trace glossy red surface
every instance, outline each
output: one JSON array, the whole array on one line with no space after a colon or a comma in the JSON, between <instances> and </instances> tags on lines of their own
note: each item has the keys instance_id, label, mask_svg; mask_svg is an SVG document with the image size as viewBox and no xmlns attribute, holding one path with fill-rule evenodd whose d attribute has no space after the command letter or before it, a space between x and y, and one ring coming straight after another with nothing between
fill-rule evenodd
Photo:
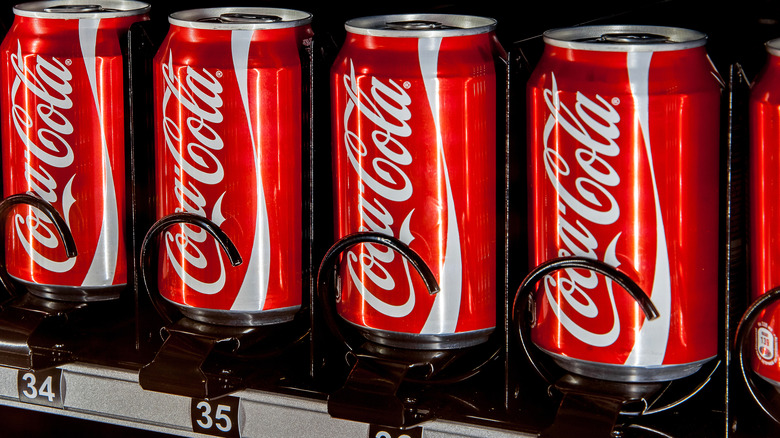
<instances>
[{"instance_id":1,"label":"glossy red surface","mask_svg":"<svg viewBox=\"0 0 780 438\"><path fill-rule=\"evenodd\" d=\"M339 311L344 318L361 327L397 333L447 335L492 330L495 325L496 265L496 106L497 76L494 65L497 56L505 56L492 33L443 37L367 36L350 33L331 71L334 183L337 238L359 231L378 231L398 238L416 251L433 271L443 290L432 297L417 274L400 255L387 248L366 243L346 252L341 265L341 288Z\"/></svg>"},{"instance_id":2,"label":"glossy red surface","mask_svg":"<svg viewBox=\"0 0 780 438\"><path fill-rule=\"evenodd\" d=\"M751 90L749 106L750 140L750 204L749 225L750 295L753 300L771 290L780 286L780 265L776 261L780 254L780 165L780 57L769 54L763 70L759 73ZM780 310L774 303L761 313L752 332L752 367L760 376L774 382L780 382L780 370L777 333L780 328L777 320Z\"/></svg>"},{"instance_id":3,"label":"glossy red surface","mask_svg":"<svg viewBox=\"0 0 780 438\"><path fill-rule=\"evenodd\" d=\"M79 256L69 259L50 222L36 210L19 206L7 225L5 242L8 271L14 277L32 283L69 287L101 287L126 284L127 268L125 241L125 179L124 64L120 38L133 22L148 19L144 14L115 18L69 20L17 16L0 49L2 56L2 83L8 92L1 94L2 118L4 196L32 191L53 205L69 225L77 246Z\"/></svg>"},{"instance_id":4,"label":"glossy red surface","mask_svg":"<svg viewBox=\"0 0 780 438\"><path fill-rule=\"evenodd\" d=\"M650 297L662 315L649 323L631 298L608 279L589 271L567 270L546 277L536 294L536 323L531 336L539 347L558 356L590 362L641 367L657 367L701 361L717 355L718 275L718 237L719 79L703 47L655 52L580 50L548 45L528 84L528 167L530 261L535 265L559 256L583 256L604 261L629 274Z\"/></svg>"},{"instance_id":5,"label":"glossy red surface","mask_svg":"<svg viewBox=\"0 0 780 438\"><path fill-rule=\"evenodd\" d=\"M204 309L256 312L300 307L302 280L302 91L302 75L299 49L312 34L309 25L279 29L233 30L201 29L172 25L154 60L155 90L156 170L157 218L179 212L196 213L219 225L237 247L244 262L233 268L214 239L195 226L174 226L164 233L160 251L159 287L163 296L178 304Z\"/></svg>"}]
</instances>

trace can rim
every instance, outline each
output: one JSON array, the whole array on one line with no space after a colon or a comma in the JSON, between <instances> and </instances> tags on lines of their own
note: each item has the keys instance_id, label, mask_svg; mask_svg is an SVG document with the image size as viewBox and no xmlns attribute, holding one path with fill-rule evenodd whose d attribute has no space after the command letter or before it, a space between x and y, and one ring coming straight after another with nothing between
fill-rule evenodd
<instances>
[{"instance_id":1,"label":"can rim","mask_svg":"<svg viewBox=\"0 0 780 438\"><path fill-rule=\"evenodd\" d=\"M780 56L780 38L776 38L765 43L765 45L767 52L774 56Z\"/></svg>"},{"instance_id":2,"label":"can rim","mask_svg":"<svg viewBox=\"0 0 780 438\"><path fill-rule=\"evenodd\" d=\"M348 20L345 24L345 29L350 33L371 36L406 38L412 37L423 38L477 35L494 31L498 22L494 18L466 15L442 14L395 14L393 15L380 15L357 18ZM436 28L421 28L417 29L409 28L388 28L392 24L401 22L425 22L441 24L446 27Z\"/></svg>"},{"instance_id":3,"label":"can rim","mask_svg":"<svg viewBox=\"0 0 780 438\"><path fill-rule=\"evenodd\" d=\"M706 45L707 37L705 33L689 29L675 27L640 25L596 25L594 26L582 26L549 30L543 33L543 38L546 44L558 47L580 50L606 52L655 52L684 50ZM626 41L621 41L617 38L611 40L603 37L607 35L642 36L638 38L626 38ZM644 35L648 37L643 40Z\"/></svg>"},{"instance_id":4,"label":"can rim","mask_svg":"<svg viewBox=\"0 0 780 438\"><path fill-rule=\"evenodd\" d=\"M151 5L144 2L132 0L51 0L45 1L26 2L18 4L13 7L13 13L17 16L48 19L63 19L114 18L131 16L144 14L149 12ZM109 10L91 10L67 12L63 11L50 11L46 9L61 7L64 6L96 6L108 9Z\"/></svg>"},{"instance_id":5,"label":"can rim","mask_svg":"<svg viewBox=\"0 0 780 438\"><path fill-rule=\"evenodd\" d=\"M170 15L168 20L171 25L196 29L217 30L242 30L275 29L297 27L309 24L312 20L313 15L308 12L291 9L256 7L226 7L222 8L209 8L193 9L175 12ZM281 19L277 21L251 22L245 21L223 22L214 22L198 21L203 19L216 18L226 14L240 14L270 16L275 16Z\"/></svg>"}]
</instances>

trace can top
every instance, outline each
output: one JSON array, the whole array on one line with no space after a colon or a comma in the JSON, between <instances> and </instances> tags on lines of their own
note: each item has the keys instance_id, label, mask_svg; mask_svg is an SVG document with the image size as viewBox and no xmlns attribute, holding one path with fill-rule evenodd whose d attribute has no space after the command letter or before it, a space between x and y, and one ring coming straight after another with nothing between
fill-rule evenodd
<instances>
[{"instance_id":1,"label":"can top","mask_svg":"<svg viewBox=\"0 0 780 438\"><path fill-rule=\"evenodd\" d=\"M169 23L176 26L199 29L222 30L240 30L273 29L296 27L309 24L313 18L311 13L296 10L275 8L251 7L227 7L218 8L194 9L176 12L169 16Z\"/></svg>"},{"instance_id":2,"label":"can top","mask_svg":"<svg viewBox=\"0 0 780 438\"><path fill-rule=\"evenodd\" d=\"M23 3L15 5L13 9L14 14L18 16L49 19L74 19L97 18L113 18L145 14L150 10L150 5L144 2L129 0L53 0L49 1L40 1Z\"/></svg>"},{"instance_id":3,"label":"can top","mask_svg":"<svg viewBox=\"0 0 780 438\"><path fill-rule=\"evenodd\" d=\"M483 17L463 15L435 14L401 14L397 15L386 15L365 17L353 19L346 22L345 27L348 32L361 35L374 36L407 38L412 37L441 37L474 35L486 33L493 31L497 23L495 19Z\"/></svg>"},{"instance_id":4,"label":"can top","mask_svg":"<svg viewBox=\"0 0 780 438\"><path fill-rule=\"evenodd\" d=\"M774 56L780 56L780 38L776 38L767 42L765 45L767 52Z\"/></svg>"},{"instance_id":5,"label":"can top","mask_svg":"<svg viewBox=\"0 0 780 438\"><path fill-rule=\"evenodd\" d=\"M669 51L684 50L705 45L707 36L703 33L688 29L672 27L637 25L597 25L555 29L544 32L543 37L546 44L554 46L579 50L608 52Z\"/></svg>"}]
</instances>

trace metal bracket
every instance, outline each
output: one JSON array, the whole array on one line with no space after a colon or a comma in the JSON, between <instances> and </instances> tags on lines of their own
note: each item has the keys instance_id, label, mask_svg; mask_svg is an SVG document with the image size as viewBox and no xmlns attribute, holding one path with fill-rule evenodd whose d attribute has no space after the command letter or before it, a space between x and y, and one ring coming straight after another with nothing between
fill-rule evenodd
<instances>
[{"instance_id":1,"label":"metal bracket","mask_svg":"<svg viewBox=\"0 0 780 438\"><path fill-rule=\"evenodd\" d=\"M388 347L371 342L367 342L357 349L349 353L348 357L353 364L348 377L342 388L332 393L328 400L328 412L332 417L397 428L407 428L435 418L442 402L424 397L423 388L439 382L437 375L446 373L447 368L465 354L461 351L437 350L413 350ZM411 385L409 390L402 389L404 384Z\"/></svg>"},{"instance_id":2,"label":"metal bracket","mask_svg":"<svg viewBox=\"0 0 780 438\"><path fill-rule=\"evenodd\" d=\"M206 372L204 364L214 351L234 352L240 343L237 337L223 334L218 330L205 331L205 325L183 318L171 326L163 328L164 343L153 361L141 368L139 372L139 383L143 389L202 399L214 398L231 393L244 388L246 377L227 372L215 375Z\"/></svg>"},{"instance_id":3,"label":"metal bracket","mask_svg":"<svg viewBox=\"0 0 780 438\"><path fill-rule=\"evenodd\" d=\"M161 329L164 340L154 359L140 370L139 381L143 389L202 399L211 399L243 389L251 383L255 386L274 386L285 376L287 369L276 362L308 338L308 330L300 330L294 323L254 327L224 326L202 323L182 316L179 311L162 297L156 287L156 276L151 273L154 269L152 247L158 236L168 227L181 223L196 225L214 237L223 249L234 267L241 263L241 258L231 240L217 225L203 217L187 213L177 213L165 217L156 222L147 233L141 248L141 278L154 306L167 325Z\"/></svg>"},{"instance_id":4,"label":"metal bracket","mask_svg":"<svg viewBox=\"0 0 780 438\"><path fill-rule=\"evenodd\" d=\"M351 371L347 380L342 388L330 395L328 402L328 412L333 417L373 424L378 424L395 427L408 427L433 418L432 410L422 409L415 403L416 400L402 401L398 396L398 391L407 374L416 365L403 361L396 361L358 353L356 362Z\"/></svg>"},{"instance_id":5,"label":"metal bracket","mask_svg":"<svg viewBox=\"0 0 780 438\"><path fill-rule=\"evenodd\" d=\"M553 387L563 395L553 424L540 433L540 438L576 437L607 437L612 436L618 416L623 413L627 405L636 404L644 405L646 400L663 389L666 383L634 383L612 382L567 374L556 382Z\"/></svg>"},{"instance_id":6,"label":"metal bracket","mask_svg":"<svg viewBox=\"0 0 780 438\"><path fill-rule=\"evenodd\" d=\"M5 366L21 369L37 371L75 361L79 340L72 336L72 321L79 319L78 313L88 306L82 303L50 301L27 294L3 307L0 313L0 363Z\"/></svg>"},{"instance_id":7,"label":"metal bracket","mask_svg":"<svg viewBox=\"0 0 780 438\"><path fill-rule=\"evenodd\" d=\"M139 380L141 387L147 390L201 399L214 399L249 387L260 388L278 388L290 370L290 361L294 359L296 348L302 346L309 332L301 333L289 324L260 327L235 327L211 325L195 321L185 317L160 330L165 341L152 361L140 369Z\"/></svg>"},{"instance_id":8,"label":"metal bracket","mask_svg":"<svg viewBox=\"0 0 780 438\"><path fill-rule=\"evenodd\" d=\"M85 303L53 301L44 299L19 291L9 276L6 267L4 251L0 251L0 289L7 291L10 296L0 312L0 363L7 366L21 369L38 370L57 366L74 360L73 345L65 341L68 335L65 323L74 316L76 311L85 307ZM0 229L4 228L7 219L14 207L24 205L33 207L44 213L52 222L62 242L68 257L75 257L77 253L73 237L67 225L60 215L50 204L33 193L11 195L0 202Z\"/></svg>"},{"instance_id":9,"label":"metal bracket","mask_svg":"<svg viewBox=\"0 0 780 438\"><path fill-rule=\"evenodd\" d=\"M462 381L474 375L484 365L497 356L501 349L489 344L456 350L412 349L395 348L373 342L368 342L362 337L350 332L346 324L337 317L334 294L329 292L328 286L332 282L339 255L352 246L364 243L371 243L385 246L397 252L408 260L421 276L431 294L440 291L435 277L422 259L406 245L391 236L372 232L362 232L346 236L333 245L321 262L317 279L317 291L325 320L332 333L346 346L352 367L346 380L341 388L331 393L328 400L328 411L332 417L397 428L407 428L435 418L442 401L425 397L425 389L434 385Z\"/></svg>"},{"instance_id":10,"label":"metal bracket","mask_svg":"<svg viewBox=\"0 0 780 438\"><path fill-rule=\"evenodd\" d=\"M650 382L646 383L616 382L579 376L563 372L550 364L550 359L541 356L530 340L528 299L535 286L544 276L561 269L572 268L587 269L609 277L624 289L637 303L648 320L658 317L658 312L651 301L642 290L630 277L613 267L602 262L580 257L567 257L551 260L540 265L526 276L517 291L513 304L513 320L521 346L534 370L554 389L562 395L554 423L542 432L542 437L587 436L612 436L618 415L645 415L666 410L680 404L694 396L709 382L720 365L720 361L712 361L708 366L689 377L671 382ZM672 401L662 405L661 398L666 391L672 393ZM676 384L674 392L668 389ZM677 397L679 390L682 390L682 396Z\"/></svg>"}]
</instances>

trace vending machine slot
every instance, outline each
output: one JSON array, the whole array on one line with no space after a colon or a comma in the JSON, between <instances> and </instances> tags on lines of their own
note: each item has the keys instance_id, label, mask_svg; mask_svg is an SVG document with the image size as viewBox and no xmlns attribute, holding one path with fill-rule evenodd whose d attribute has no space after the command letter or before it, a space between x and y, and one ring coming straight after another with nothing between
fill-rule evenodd
<instances>
[{"instance_id":1,"label":"vending machine slot","mask_svg":"<svg viewBox=\"0 0 780 438\"><path fill-rule=\"evenodd\" d=\"M699 393L712 381L718 370L722 369L720 360L712 360L690 376L676 380L642 383L612 381L592 378L561 371L553 360L541 354L538 348L531 342L529 330L533 320L533 309L531 295L540 280L560 269L569 268L589 269L610 277L635 299L647 318L651 320L658 317L658 312L652 302L642 290L630 277L610 266L588 259L568 257L552 260L539 266L528 275L521 284L515 297L513 308L513 318L517 328L518 340L529 362L540 377L549 384L549 396L560 401L553 423L541 431L541 436L557 437L570 436L604 436L615 433L627 417L649 416L672 409L689 400Z\"/></svg>"},{"instance_id":2,"label":"vending machine slot","mask_svg":"<svg viewBox=\"0 0 780 438\"><path fill-rule=\"evenodd\" d=\"M65 364L76 360L80 347L86 343L76 335L77 331L75 328L88 312L86 303L59 302L42 299L28 294L4 306L0 312L0 363L5 366L30 370L41 370Z\"/></svg>"},{"instance_id":3,"label":"vending machine slot","mask_svg":"<svg viewBox=\"0 0 780 438\"><path fill-rule=\"evenodd\" d=\"M144 389L200 399L210 399L220 397L247 388L250 384L256 388L275 388L288 373L300 369L282 365L296 360L289 357L305 347L309 330L296 320L277 326L232 326L211 324L194 320L181 314L181 308L174 307L162 297L151 279L155 278L153 265L155 259L151 249L161 232L176 224L186 224L196 226L211 234L221 246L233 267L241 264L242 260L231 240L212 222L202 217L186 213L168 215L156 223L148 232L141 249L141 277L150 299L160 315L167 323L160 331L164 342L151 362L141 368L139 374L139 382Z\"/></svg>"},{"instance_id":4,"label":"vending machine slot","mask_svg":"<svg viewBox=\"0 0 780 438\"><path fill-rule=\"evenodd\" d=\"M10 278L6 269L4 257L0 257L0 280L9 296L0 307L0 365L34 371L47 369L82 359L95 351L97 338L107 336L117 335L123 329L122 318L130 318L132 313L125 308L125 301L113 299L89 302L86 293L74 292L60 299L50 299L58 295L43 289L29 292L20 284ZM44 213L51 221L68 257L76 257L77 245L65 221L49 203L32 193L10 195L0 203L0 221L4 224L16 206L31 206Z\"/></svg>"},{"instance_id":5,"label":"vending machine slot","mask_svg":"<svg viewBox=\"0 0 780 438\"><path fill-rule=\"evenodd\" d=\"M75 360L73 337L68 335L68 324L73 324L73 320L79 320L77 313L82 313L87 303L79 302L55 301L38 297L25 292L9 277L6 267L4 254L0 258L0 282L10 297L0 309L0 363L7 366L23 369L34 370L49 368ZM67 257L75 257L77 253L75 242L69 228L63 219L49 203L32 193L26 193L9 196L0 203L0 224L4 227L14 207L26 205L38 209L50 219L63 244Z\"/></svg>"},{"instance_id":6,"label":"vending machine slot","mask_svg":"<svg viewBox=\"0 0 780 438\"><path fill-rule=\"evenodd\" d=\"M347 348L353 363L346 381L341 388L332 393L328 400L328 412L334 417L394 427L408 427L433 418L433 408L420 406L413 397L402 400L397 392L409 373L419 373L421 369L423 376L430 376L434 370L433 362L438 352L425 350L419 351L386 347L365 341L342 321L337 314L335 305L339 291L331 292L330 284L338 284L338 263L341 253L356 245L370 243L385 246L397 252L408 260L423 279L429 292L433 294L440 290L433 274L422 259L404 243L393 237L373 232L363 232L349 235L339 240L330 248L320 264L317 280L317 293L324 320L331 331Z\"/></svg>"},{"instance_id":7,"label":"vending machine slot","mask_svg":"<svg viewBox=\"0 0 780 438\"><path fill-rule=\"evenodd\" d=\"M147 233L141 248L141 278L151 300L158 312L169 324L160 329L164 340L153 361L142 368L139 373L139 382L144 389L204 399L216 397L231 393L243 388L246 376L238 376L230 370L223 370L215 375L206 373L203 365L217 348L233 353L238 347L242 329L235 327L217 327L210 324L199 323L181 315L176 308L162 298L156 286L155 275L148 273L157 271L152 267L155 260L150 249L157 241L158 236L170 227L179 224L186 224L199 227L213 236L222 248L233 266L241 264L242 260L231 240L212 222L202 217L186 213L168 215L157 222Z\"/></svg>"}]
</instances>

